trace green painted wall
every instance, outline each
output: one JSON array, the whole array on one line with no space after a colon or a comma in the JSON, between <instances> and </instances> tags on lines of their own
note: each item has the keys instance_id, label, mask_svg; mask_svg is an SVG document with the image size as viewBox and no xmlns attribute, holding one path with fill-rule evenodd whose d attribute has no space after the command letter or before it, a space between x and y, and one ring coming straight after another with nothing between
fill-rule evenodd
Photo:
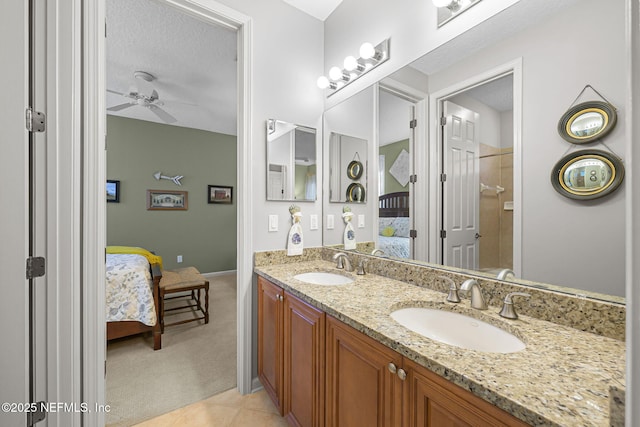
<instances>
[{"instance_id":1,"label":"green painted wall","mask_svg":"<svg viewBox=\"0 0 640 427\"><path fill-rule=\"evenodd\" d=\"M409 139L404 140L379 147L379 155L385 155L385 188L384 194L387 194L395 192L408 191L408 184L404 187L389 173L389 169L393 164L403 148L410 153L409 146Z\"/></svg>"},{"instance_id":2,"label":"green painted wall","mask_svg":"<svg viewBox=\"0 0 640 427\"><path fill-rule=\"evenodd\" d=\"M107 245L142 246L163 257L164 268L169 269L194 265L202 273L232 270L236 269L236 212L237 208L236 179L236 169L237 161L235 136L111 116L107 116L107 179L120 180L120 203L107 203ZM149 211L146 207L146 193L147 189L188 191L188 211ZM207 204L208 185L233 186L233 204ZM181 187L168 180L156 180L153 175L159 171L166 176L184 175ZM177 255L183 255L183 264L176 263Z\"/></svg>"}]
</instances>

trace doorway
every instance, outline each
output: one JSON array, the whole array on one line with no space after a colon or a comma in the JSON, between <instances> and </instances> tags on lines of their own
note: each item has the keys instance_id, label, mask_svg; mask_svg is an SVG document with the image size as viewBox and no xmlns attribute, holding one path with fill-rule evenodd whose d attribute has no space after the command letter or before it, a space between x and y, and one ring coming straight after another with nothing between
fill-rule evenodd
<instances>
[{"instance_id":1,"label":"doorway","mask_svg":"<svg viewBox=\"0 0 640 427\"><path fill-rule=\"evenodd\" d=\"M511 270L520 275L520 231L521 227L520 182L520 127L521 119L520 106L521 92L520 61L515 61L436 93L434 109L440 124L432 134L436 143L432 153L438 160L436 201L436 232L440 235L433 253L437 254L433 261L446 265L485 272L494 275L503 270Z\"/></svg>"},{"instance_id":2,"label":"doorway","mask_svg":"<svg viewBox=\"0 0 640 427\"><path fill-rule=\"evenodd\" d=\"M237 200L231 196L225 204L203 194L212 187L237 188L237 30L188 15L185 11L160 2L145 0L128 1L106 0L106 12L108 35L106 40L107 178L120 183L118 197L107 205L107 246L144 247L162 257L163 271L195 266L211 284L207 293L210 320L167 327L162 335L162 349L154 352L140 335L109 341L107 348L106 402L112 409L106 416L108 424L123 422L130 424L161 414L236 386L236 284ZM149 207L149 189L185 198L178 210L157 210ZM197 316L188 310L165 311L168 324ZM141 398L164 384L173 384L161 398L141 405ZM120 316L111 317L114 286L107 286L107 321L119 320ZM171 310L186 304L185 300L167 302L166 309ZM108 255L108 260L118 255Z\"/></svg>"}]
</instances>

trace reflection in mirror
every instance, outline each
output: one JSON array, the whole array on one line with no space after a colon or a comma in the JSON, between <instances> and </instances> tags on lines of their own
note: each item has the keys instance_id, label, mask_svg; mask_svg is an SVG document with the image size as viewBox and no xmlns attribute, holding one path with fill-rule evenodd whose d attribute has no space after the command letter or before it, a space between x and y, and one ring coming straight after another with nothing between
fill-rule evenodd
<instances>
[{"instance_id":1,"label":"reflection in mirror","mask_svg":"<svg viewBox=\"0 0 640 427\"><path fill-rule=\"evenodd\" d=\"M323 227L323 245L342 245L345 226L342 216L344 207L348 206L353 214L353 221L356 244L372 241L373 235L372 223L376 206L374 200L377 189L375 179L371 176L374 134L374 95L373 87L369 87L326 110L323 115L323 177L323 209L325 227Z\"/></svg>"},{"instance_id":2,"label":"reflection in mirror","mask_svg":"<svg viewBox=\"0 0 640 427\"><path fill-rule=\"evenodd\" d=\"M267 200L304 201L316 201L316 130L311 128L273 119L268 119L267 127Z\"/></svg>"},{"instance_id":3,"label":"reflection in mirror","mask_svg":"<svg viewBox=\"0 0 640 427\"><path fill-rule=\"evenodd\" d=\"M587 101L572 107L563 114L558 124L558 133L566 140L575 144L581 144L590 143L603 137L611 131L617 122L617 114L615 109L610 103L599 101Z\"/></svg>"},{"instance_id":4,"label":"reflection in mirror","mask_svg":"<svg viewBox=\"0 0 640 427\"><path fill-rule=\"evenodd\" d=\"M367 141L363 139L332 132L330 136L329 163L330 161L330 202L365 202L365 188L361 182L365 168L360 159L362 157L366 159L367 153Z\"/></svg>"},{"instance_id":5,"label":"reflection in mirror","mask_svg":"<svg viewBox=\"0 0 640 427\"><path fill-rule=\"evenodd\" d=\"M624 178L624 168L619 159L602 150L582 150L563 157L556 165L551 176L553 187L562 195L572 199L587 200L598 198L609 194L618 188Z\"/></svg>"},{"instance_id":6,"label":"reflection in mirror","mask_svg":"<svg viewBox=\"0 0 640 427\"><path fill-rule=\"evenodd\" d=\"M567 100L575 96L577 85L588 81L606 87L607 96L613 101L626 98L628 75L619 64L626 58L624 31L625 12L623 3L604 4L595 0L581 1L577 20L577 9L552 2L541 2L532 7L542 14L538 21L527 11L527 26L517 30L495 26L488 21L479 24L470 31L483 38L483 29L502 34L475 51L465 53L455 38L388 77L408 86L439 96L452 87L461 92L479 81L478 76L488 78L496 68L503 74L506 65L515 64L513 120L504 112L494 113L504 116L496 138L482 137L479 141L493 148L481 149L476 157L481 171L483 162L499 162L499 174L511 172L511 187L497 175L493 178L481 178L468 189L481 199L493 202L491 209L497 219L492 226L505 229L499 232L486 230L481 219L478 232L479 262L475 275L495 278L502 269L512 269L518 274L516 280L510 273L504 279L524 285L552 289L595 298L619 302L624 299L625 244L624 191L617 191L604 201L588 204L588 209L557 196L548 183L549 169L568 147L558 135L558 119ZM416 221L425 221L430 227L417 227L417 241L423 235L428 242L427 250L416 262L442 265L444 239L440 238L442 193L440 178L442 131L440 127L428 125L421 128L417 128L426 134L429 146L416 149L415 165L428 164L428 174L418 176L415 199L426 196L425 209L416 213ZM601 136L605 128L610 130L607 146L612 151L622 153L629 135L624 127L610 127L616 111L603 109L606 115L596 111L587 111L575 117L568 130L578 136L582 133ZM570 58L590 56L594 45L607 46L607 60L591 62L588 68ZM323 235L324 244L329 246L341 243L328 232ZM542 19L543 9L552 3L555 8L549 19ZM372 242L376 241L379 226L368 222L366 228L372 227ZM428 106L429 123L436 123L436 110ZM371 177L369 195L377 195L377 182ZM520 266L507 258L518 251L521 255ZM502 92L493 90L486 94L496 99L503 97ZM516 3L509 11L509 22L518 8ZM507 144L496 144L497 138L504 142L511 138L513 149ZM358 116L361 110L354 108L347 116ZM442 266L453 271L469 271L450 266ZM479 114L483 124L488 120L487 114ZM592 28L601 28L606 23L605 31L594 32ZM555 42L559 36L567 42L560 45ZM446 92L450 98L456 93Z\"/></svg>"}]
</instances>

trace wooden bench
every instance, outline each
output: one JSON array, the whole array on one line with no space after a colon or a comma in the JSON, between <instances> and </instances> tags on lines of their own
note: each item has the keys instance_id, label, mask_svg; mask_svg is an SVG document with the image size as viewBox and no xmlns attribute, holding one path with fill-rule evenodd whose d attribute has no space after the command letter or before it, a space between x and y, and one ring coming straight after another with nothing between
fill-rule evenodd
<instances>
[{"instance_id":1,"label":"wooden bench","mask_svg":"<svg viewBox=\"0 0 640 427\"><path fill-rule=\"evenodd\" d=\"M209 305L209 281L205 279L195 267L188 267L174 270L164 270L159 285L159 298L160 312L159 316L161 331L163 334L165 326L171 326L200 320L204 320L205 325L209 322L209 315L208 311ZM165 316L167 312L186 309L193 308L197 311L201 312L202 316L187 319L165 324ZM165 301L172 300L179 298L190 298L186 305L182 305L165 309ZM204 290L204 301L202 300L201 291ZM173 294L181 293L182 295L166 296ZM190 291L190 294L183 294Z\"/></svg>"}]
</instances>

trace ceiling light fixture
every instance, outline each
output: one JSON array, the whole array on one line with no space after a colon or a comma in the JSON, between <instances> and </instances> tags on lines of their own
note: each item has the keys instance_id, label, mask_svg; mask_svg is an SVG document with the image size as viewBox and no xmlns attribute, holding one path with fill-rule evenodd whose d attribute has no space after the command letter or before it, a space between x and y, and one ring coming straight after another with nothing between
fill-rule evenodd
<instances>
[{"instance_id":1,"label":"ceiling light fixture","mask_svg":"<svg viewBox=\"0 0 640 427\"><path fill-rule=\"evenodd\" d=\"M443 25L482 0L432 0L432 2L437 9L437 15L438 27Z\"/></svg>"},{"instance_id":2,"label":"ceiling light fixture","mask_svg":"<svg viewBox=\"0 0 640 427\"><path fill-rule=\"evenodd\" d=\"M347 56L343 63L343 68L336 66L332 67L329 71L329 77L323 76L319 77L317 81L318 87L322 89L330 89L333 91L329 96L389 59L389 51L390 41L387 39L375 46L367 42L362 44L359 51L360 57Z\"/></svg>"}]
</instances>

